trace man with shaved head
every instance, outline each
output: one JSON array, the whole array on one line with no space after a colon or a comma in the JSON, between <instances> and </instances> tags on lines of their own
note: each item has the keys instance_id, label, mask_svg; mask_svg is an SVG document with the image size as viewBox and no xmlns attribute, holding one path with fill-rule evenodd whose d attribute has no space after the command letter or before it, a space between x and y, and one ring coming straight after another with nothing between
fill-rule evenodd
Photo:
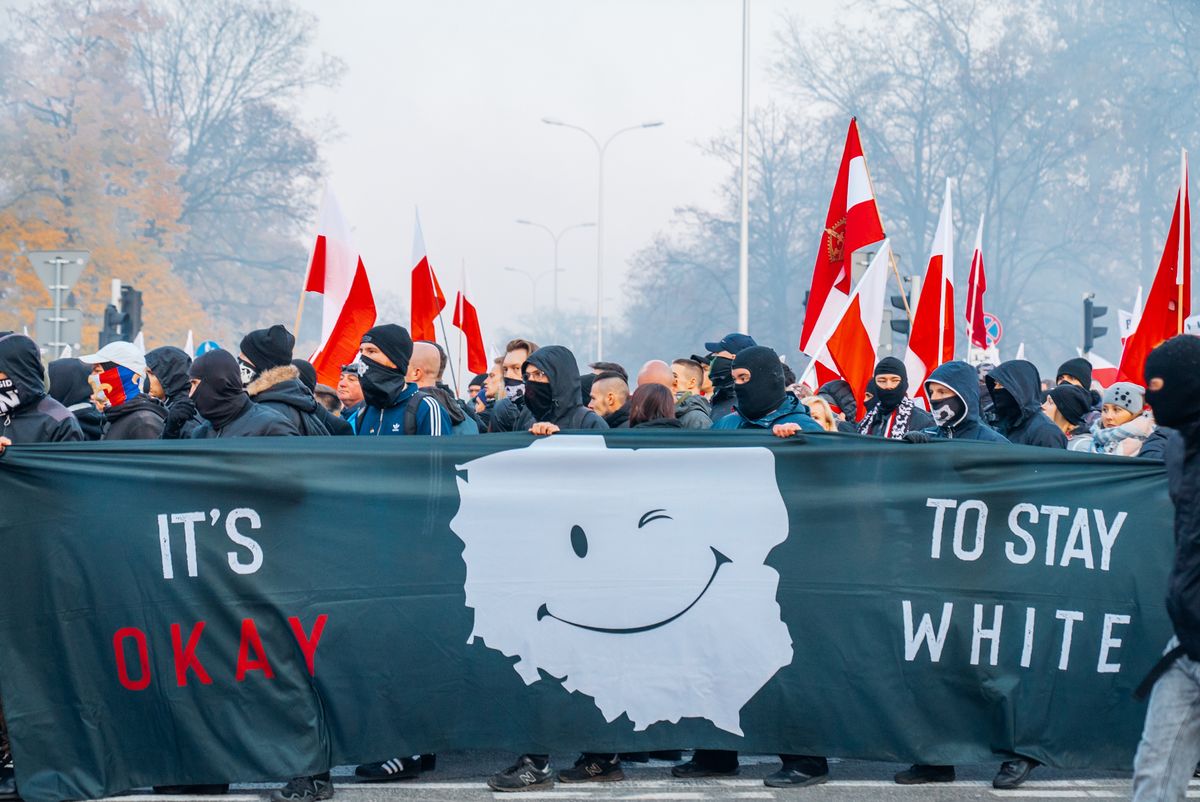
<instances>
[{"instance_id":1,"label":"man with shaved head","mask_svg":"<svg viewBox=\"0 0 1200 802\"><path fill-rule=\"evenodd\" d=\"M650 360L644 364L637 376L637 386L652 384L660 384L668 389L672 389L673 379L671 368L667 363L661 360Z\"/></svg>"},{"instance_id":2,"label":"man with shaved head","mask_svg":"<svg viewBox=\"0 0 1200 802\"><path fill-rule=\"evenodd\" d=\"M480 433L480 428L476 419L468 414L465 405L459 403L452 390L443 383L443 376L448 360L445 352L438 344L427 341L415 341L406 377L408 381L416 384L422 394L433 397L451 418L451 433L455 435L471 435Z\"/></svg>"},{"instance_id":3,"label":"man with shaved head","mask_svg":"<svg viewBox=\"0 0 1200 802\"><path fill-rule=\"evenodd\" d=\"M630 395L629 387L625 379L617 372L605 372L598 375L592 385L588 407L603 418L610 428L628 428L630 405L629 399Z\"/></svg>"},{"instance_id":4,"label":"man with shaved head","mask_svg":"<svg viewBox=\"0 0 1200 802\"><path fill-rule=\"evenodd\" d=\"M672 382L671 388L676 398L676 416L684 429L702 430L712 428L712 406L702 393L705 376L704 367L693 359L681 358L674 361L671 366Z\"/></svg>"}]
</instances>

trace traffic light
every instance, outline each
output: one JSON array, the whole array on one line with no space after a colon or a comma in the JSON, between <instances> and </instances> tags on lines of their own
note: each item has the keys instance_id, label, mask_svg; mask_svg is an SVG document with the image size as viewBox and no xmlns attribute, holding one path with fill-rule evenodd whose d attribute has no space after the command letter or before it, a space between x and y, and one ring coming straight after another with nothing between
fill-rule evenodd
<instances>
[{"instance_id":1,"label":"traffic light","mask_svg":"<svg viewBox=\"0 0 1200 802\"><path fill-rule=\"evenodd\" d=\"M890 295L890 303L892 307L905 313L902 317L898 318L893 314L890 324L892 331L899 334L908 335L910 327L904 295L899 294Z\"/></svg>"},{"instance_id":2,"label":"traffic light","mask_svg":"<svg viewBox=\"0 0 1200 802\"><path fill-rule=\"evenodd\" d=\"M1107 333L1107 326L1096 326L1095 321L1107 314L1107 307L1094 304L1094 293L1086 293L1083 298L1083 325L1084 329L1083 350L1085 354L1091 351L1096 338L1103 336Z\"/></svg>"},{"instance_id":3,"label":"traffic light","mask_svg":"<svg viewBox=\"0 0 1200 802\"><path fill-rule=\"evenodd\" d=\"M109 343L122 340L123 315L114 305L110 304L105 307L103 324L99 333L99 347L102 348Z\"/></svg>"},{"instance_id":4,"label":"traffic light","mask_svg":"<svg viewBox=\"0 0 1200 802\"><path fill-rule=\"evenodd\" d=\"M121 306L122 318L120 339L131 342L135 339L138 333L142 331L142 293L131 286L121 286Z\"/></svg>"}]
</instances>

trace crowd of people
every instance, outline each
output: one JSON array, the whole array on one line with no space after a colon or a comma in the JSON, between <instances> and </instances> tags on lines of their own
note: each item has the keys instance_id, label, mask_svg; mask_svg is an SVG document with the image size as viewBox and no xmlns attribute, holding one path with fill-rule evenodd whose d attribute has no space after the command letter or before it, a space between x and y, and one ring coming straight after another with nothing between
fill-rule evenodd
<instances>
[{"instance_id":1,"label":"crowd of people","mask_svg":"<svg viewBox=\"0 0 1200 802\"><path fill-rule=\"evenodd\" d=\"M235 352L216 349L195 357L169 345L145 352L129 342L113 342L91 355L54 360L45 368L37 345L27 336L0 331L0 455L9 445L45 442L279 436L470 436L498 432L528 432L541 437L563 432L761 429L783 439L807 432L847 433L923 444L936 440L973 440L1145 458L1164 458L1172 427L1181 427L1188 449L1172 469L1172 498L1195 507L1194 490L1180 491L1184 461L1190 471L1200 449L1200 412L1194 392L1184 402L1161 388L1168 373L1179 388L1200 382L1200 338L1178 337L1159 349L1174 349L1146 388L1122 381L1099 389L1086 358L1069 359L1046 384L1033 363L1017 359L993 366L954 361L940 365L919 387L912 387L903 361L881 358L867 387L857 389L839 379L814 387L798 380L777 352L741 332L704 344L704 353L647 362L634 374L615 362L594 362L582 374L571 349L513 338L486 374L475 375L461 398L445 384L448 355L438 343L412 340L404 326L382 323L363 334L358 357L342 367L336 388L320 384L311 363L294 358L295 337L281 325L249 332ZM487 781L497 792L547 788L553 784L623 780L622 762L647 760L647 753L583 754L573 767L554 773L548 755L526 754ZM782 768L765 778L770 787L802 787L827 781L830 767L822 756L781 755ZM391 756L355 769L363 781L414 779L435 766L433 755ZM691 759L673 768L680 778L726 776L738 773L737 752L696 749ZM333 786L328 773L294 779L273 793L276 802L308 802L332 797ZM994 778L995 788L1017 788L1039 764L1026 756L1011 755ZM897 784L953 782L954 766L915 765L895 776ZM0 798L17 793L0 709ZM1171 684L1194 703L1200 699L1200 662L1194 673ZM1177 374L1179 361L1199 366L1191 376ZM1183 660L1200 660L1199 635ZM1197 601L1185 600L1179 603L1182 617ZM1200 759L1200 727L1192 731L1197 752ZM1200 521L1186 521L1193 538ZM175 791L221 790L179 786ZM657 756L682 759L679 752Z\"/></svg>"}]
</instances>

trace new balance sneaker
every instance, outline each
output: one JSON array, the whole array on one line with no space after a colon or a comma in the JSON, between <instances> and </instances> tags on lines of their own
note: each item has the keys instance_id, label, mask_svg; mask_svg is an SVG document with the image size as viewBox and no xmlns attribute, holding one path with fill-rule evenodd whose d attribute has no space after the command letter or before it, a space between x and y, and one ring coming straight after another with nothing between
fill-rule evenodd
<instances>
[{"instance_id":1,"label":"new balance sneaker","mask_svg":"<svg viewBox=\"0 0 1200 802\"><path fill-rule=\"evenodd\" d=\"M360 780L368 782L384 782L405 780L418 778L421 773L422 767L422 759L418 757L394 758L385 761L363 764L356 767L355 774Z\"/></svg>"},{"instance_id":2,"label":"new balance sneaker","mask_svg":"<svg viewBox=\"0 0 1200 802\"><path fill-rule=\"evenodd\" d=\"M579 757L572 768L559 772L558 781L565 783L600 782L615 782L624 780L625 776L618 755L601 755L585 753Z\"/></svg>"},{"instance_id":3,"label":"new balance sneaker","mask_svg":"<svg viewBox=\"0 0 1200 802\"><path fill-rule=\"evenodd\" d=\"M552 787L554 783L553 775L548 762L540 767L527 755L523 755L516 763L503 771L492 776L487 783L490 788L496 791L507 792L517 792Z\"/></svg>"},{"instance_id":4,"label":"new balance sneaker","mask_svg":"<svg viewBox=\"0 0 1200 802\"><path fill-rule=\"evenodd\" d=\"M292 779L284 787L274 790L269 798L274 802L315 802L332 798L334 794L333 784L326 774L321 777L301 777Z\"/></svg>"}]
</instances>

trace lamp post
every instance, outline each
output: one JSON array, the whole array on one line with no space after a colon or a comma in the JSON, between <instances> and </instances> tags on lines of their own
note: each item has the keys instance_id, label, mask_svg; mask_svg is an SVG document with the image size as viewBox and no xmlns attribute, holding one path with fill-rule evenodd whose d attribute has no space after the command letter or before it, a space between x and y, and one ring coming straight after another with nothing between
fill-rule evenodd
<instances>
[{"instance_id":1,"label":"lamp post","mask_svg":"<svg viewBox=\"0 0 1200 802\"><path fill-rule=\"evenodd\" d=\"M536 290L537 284L540 280L548 275L555 274L562 271L556 268L552 270L543 272L536 275L524 270L506 266L503 270L509 272L517 273L525 276L531 282L531 311L536 313Z\"/></svg>"},{"instance_id":2,"label":"lamp post","mask_svg":"<svg viewBox=\"0 0 1200 802\"><path fill-rule=\"evenodd\" d=\"M595 222L584 222L568 226L556 233L549 227L543 224L524 219L517 219L515 223L541 229L550 235L553 241L554 254L553 267L555 271L553 286L553 310L556 317L558 313L558 272L564 272L559 270L559 243L562 236L572 230L595 226Z\"/></svg>"},{"instance_id":3,"label":"lamp post","mask_svg":"<svg viewBox=\"0 0 1200 802\"><path fill-rule=\"evenodd\" d=\"M603 278L604 224L604 158L607 148L617 136L627 132L642 129L663 126L663 121L649 121L641 124L618 129L602 142L593 134L588 129L553 118L543 118L542 122L549 125L564 127L579 131L586 135L596 148L598 160L598 186L596 227L597 231L597 285L596 302L597 306L596 319L596 360L603 359L603 313L604 301Z\"/></svg>"}]
</instances>

